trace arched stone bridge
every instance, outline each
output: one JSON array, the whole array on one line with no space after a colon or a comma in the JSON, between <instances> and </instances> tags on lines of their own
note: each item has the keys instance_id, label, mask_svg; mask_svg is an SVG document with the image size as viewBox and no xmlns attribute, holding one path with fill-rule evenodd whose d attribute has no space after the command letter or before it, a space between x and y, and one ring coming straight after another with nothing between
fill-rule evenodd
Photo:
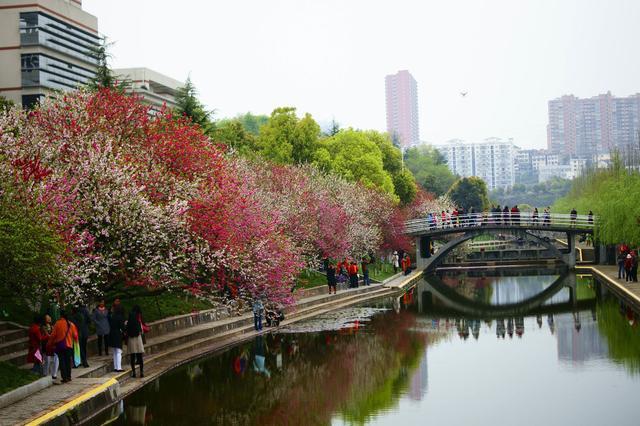
<instances>
[{"instance_id":1,"label":"arched stone bridge","mask_svg":"<svg viewBox=\"0 0 640 426\"><path fill-rule=\"evenodd\" d=\"M529 212L521 212L517 214L509 214L497 213L481 213L469 214L443 220L439 214L435 217L412 220L405 222L405 233L416 238L417 257L416 261L418 269L430 271L452 250L459 245L481 234L489 232L509 232L527 238L533 238L552 252L560 260L573 268L576 262L575 247L575 236L581 234L593 234L597 219L592 216L586 215L554 214L544 214L536 216ZM567 248L562 251L549 241L536 235L535 231L546 231L566 233L567 237ZM454 238L443 246L434 254L430 253L431 240L452 235Z\"/></svg>"}]
</instances>

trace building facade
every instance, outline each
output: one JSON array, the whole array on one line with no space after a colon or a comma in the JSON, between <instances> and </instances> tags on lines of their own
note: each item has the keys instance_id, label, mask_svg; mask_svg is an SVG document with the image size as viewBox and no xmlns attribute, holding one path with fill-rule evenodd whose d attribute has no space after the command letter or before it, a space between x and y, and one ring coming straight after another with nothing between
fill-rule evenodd
<instances>
[{"instance_id":1,"label":"building facade","mask_svg":"<svg viewBox=\"0 0 640 426\"><path fill-rule=\"evenodd\" d=\"M505 140L498 138L489 138L479 143L470 143L457 139L451 140L444 144L435 147L446 157L449 168L453 173L462 177L476 176L482 178L486 183L489 190L500 188L505 189L513 186L515 182L514 163L516 149L512 139Z\"/></svg>"},{"instance_id":2,"label":"building facade","mask_svg":"<svg viewBox=\"0 0 640 426\"><path fill-rule=\"evenodd\" d=\"M515 183L529 185L538 183L539 171L541 167L550 166L556 166L560 164L560 155L545 150L533 149L522 149L516 148L514 159L514 163Z\"/></svg>"},{"instance_id":3,"label":"building facade","mask_svg":"<svg viewBox=\"0 0 640 426\"><path fill-rule=\"evenodd\" d=\"M638 146L640 126L640 94L622 98L612 96L610 92L589 98L581 99L569 94L548 102L548 110L547 144L550 151L561 154L579 156L591 161L599 154L610 151L615 148L622 149L628 146Z\"/></svg>"},{"instance_id":4,"label":"building facade","mask_svg":"<svg viewBox=\"0 0 640 426\"><path fill-rule=\"evenodd\" d=\"M545 182L555 177L570 180L580 176L587 167L587 160L583 158L570 158L567 162L559 164L555 164L541 165L538 170L538 181L541 183Z\"/></svg>"},{"instance_id":5,"label":"building facade","mask_svg":"<svg viewBox=\"0 0 640 426\"><path fill-rule=\"evenodd\" d=\"M176 95L177 91L184 83L162 74L144 67L138 68L116 69L113 72L121 79L130 82L129 90L138 95L143 102L151 106L154 111L159 111L165 105L173 109L176 105Z\"/></svg>"},{"instance_id":6,"label":"building facade","mask_svg":"<svg viewBox=\"0 0 640 426\"><path fill-rule=\"evenodd\" d=\"M97 65L95 50L102 43L99 35L97 18L83 10L81 0L0 0L0 95L27 107L31 106L41 98L55 91L68 91L85 84L94 76Z\"/></svg>"},{"instance_id":7,"label":"building facade","mask_svg":"<svg viewBox=\"0 0 640 426\"><path fill-rule=\"evenodd\" d=\"M401 70L395 74L386 76L385 81L387 130L389 134L396 143L402 147L407 147L419 143L418 98L417 82L407 70Z\"/></svg>"}]
</instances>

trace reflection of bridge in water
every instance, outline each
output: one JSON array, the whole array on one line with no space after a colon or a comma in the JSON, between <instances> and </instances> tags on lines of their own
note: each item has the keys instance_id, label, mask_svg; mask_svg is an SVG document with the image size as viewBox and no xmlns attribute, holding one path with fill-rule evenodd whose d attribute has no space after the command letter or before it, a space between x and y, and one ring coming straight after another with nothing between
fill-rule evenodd
<instances>
[{"instance_id":1,"label":"reflection of bridge in water","mask_svg":"<svg viewBox=\"0 0 640 426\"><path fill-rule=\"evenodd\" d=\"M509 303L493 304L467 298L448 285L437 275L426 275L423 281L416 286L414 291L418 292L417 297L419 312L423 313L427 312L434 315L443 314L468 318L483 319L488 319L550 314L591 309L595 307L596 299L578 300L576 292L576 276L565 272L557 277L551 284L538 293L521 301ZM569 300L565 302L545 303L566 288L569 290Z\"/></svg>"}]
</instances>

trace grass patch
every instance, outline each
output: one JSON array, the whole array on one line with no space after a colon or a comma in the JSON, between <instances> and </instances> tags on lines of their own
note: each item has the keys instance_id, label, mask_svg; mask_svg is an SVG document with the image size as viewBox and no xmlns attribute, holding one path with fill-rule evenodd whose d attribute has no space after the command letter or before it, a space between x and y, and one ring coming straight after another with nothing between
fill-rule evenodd
<instances>
[{"instance_id":1,"label":"grass patch","mask_svg":"<svg viewBox=\"0 0 640 426\"><path fill-rule=\"evenodd\" d=\"M121 302L126 312L129 312L135 305L139 305L142 311L145 322L151 322L169 317L190 313L194 311L206 310L214 307L213 305L192 296L165 291L159 294L148 293L131 297L125 297L121 298Z\"/></svg>"},{"instance_id":2,"label":"grass patch","mask_svg":"<svg viewBox=\"0 0 640 426\"><path fill-rule=\"evenodd\" d=\"M28 370L21 369L11 364L4 362L0 362L0 394L3 394L22 386L30 383L40 378L41 377Z\"/></svg>"},{"instance_id":3,"label":"grass patch","mask_svg":"<svg viewBox=\"0 0 640 426\"><path fill-rule=\"evenodd\" d=\"M327 280L326 275L316 271L312 270L304 270L298 277L296 280L296 288L301 288L305 289L312 288L320 286L327 286Z\"/></svg>"},{"instance_id":4,"label":"grass patch","mask_svg":"<svg viewBox=\"0 0 640 426\"><path fill-rule=\"evenodd\" d=\"M377 261L376 263L369 265L369 270L370 278L374 280L382 282L384 280L394 275L395 275L394 270L392 264L386 262L382 263Z\"/></svg>"}]
</instances>

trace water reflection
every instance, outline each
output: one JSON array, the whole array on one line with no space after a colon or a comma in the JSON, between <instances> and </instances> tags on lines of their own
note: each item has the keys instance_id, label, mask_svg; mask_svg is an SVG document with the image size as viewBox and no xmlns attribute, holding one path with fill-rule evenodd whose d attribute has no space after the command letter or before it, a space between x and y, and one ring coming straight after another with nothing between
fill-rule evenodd
<instances>
[{"instance_id":1,"label":"water reflection","mask_svg":"<svg viewBox=\"0 0 640 426\"><path fill-rule=\"evenodd\" d=\"M126 399L124 403L102 419L121 424L369 424L634 424L633 417L640 414L634 398L640 387L640 339L635 312L590 278L577 276L554 270L525 276L467 273L462 276L451 273L428 278L400 297L330 313L287 328L282 333L258 337L218 355L178 368ZM540 409L555 406L562 399L564 410ZM509 405L501 403L508 394Z\"/></svg>"}]
</instances>

